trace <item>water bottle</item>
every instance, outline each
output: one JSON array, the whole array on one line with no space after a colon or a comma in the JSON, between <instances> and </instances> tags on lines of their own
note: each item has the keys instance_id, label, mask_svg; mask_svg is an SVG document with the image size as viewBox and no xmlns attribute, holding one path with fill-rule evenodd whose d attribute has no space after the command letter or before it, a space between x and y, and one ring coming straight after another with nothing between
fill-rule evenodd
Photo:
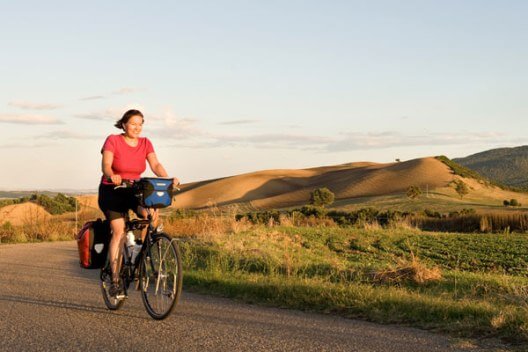
<instances>
[{"instance_id":1,"label":"water bottle","mask_svg":"<svg viewBox=\"0 0 528 352\"><path fill-rule=\"evenodd\" d=\"M142 246L142 242L139 240L137 240L134 245L132 252L131 262L134 263L135 263L136 258L139 253L140 253Z\"/></svg>"},{"instance_id":2,"label":"water bottle","mask_svg":"<svg viewBox=\"0 0 528 352\"><path fill-rule=\"evenodd\" d=\"M135 237L133 231L128 231L126 235L126 245L128 248L128 254L130 255L132 254L135 243Z\"/></svg>"}]
</instances>

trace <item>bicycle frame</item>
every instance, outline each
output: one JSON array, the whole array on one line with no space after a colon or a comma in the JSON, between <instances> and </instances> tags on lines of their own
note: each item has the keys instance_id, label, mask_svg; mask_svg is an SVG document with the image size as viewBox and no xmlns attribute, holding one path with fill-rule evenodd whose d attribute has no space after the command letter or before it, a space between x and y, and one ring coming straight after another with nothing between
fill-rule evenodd
<instances>
[{"instance_id":1,"label":"bicycle frame","mask_svg":"<svg viewBox=\"0 0 528 352\"><path fill-rule=\"evenodd\" d=\"M149 250L150 247L153 242L152 234L156 231L152 223L152 218L151 209L147 208L148 215L146 219L128 220L126 221L125 232L136 230L141 230L147 225L147 232L142 242L142 246L140 251L132 264L131 259L132 253L129 253L128 246L124 243L122 250L124 260L123 261L124 266L121 270L124 281L124 292L126 296L130 284L137 278L136 274L140 264L141 257L145 251ZM154 264L150 258L151 266L154 267Z\"/></svg>"}]
</instances>

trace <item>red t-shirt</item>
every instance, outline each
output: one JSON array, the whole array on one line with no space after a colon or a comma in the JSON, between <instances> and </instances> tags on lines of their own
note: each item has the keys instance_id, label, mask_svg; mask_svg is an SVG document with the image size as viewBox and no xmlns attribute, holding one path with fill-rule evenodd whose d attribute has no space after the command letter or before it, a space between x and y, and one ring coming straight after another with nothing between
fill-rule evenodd
<instances>
[{"instance_id":1,"label":"red t-shirt","mask_svg":"<svg viewBox=\"0 0 528 352\"><path fill-rule=\"evenodd\" d=\"M110 135L107 138L101 150L101 154L104 151L111 151L113 154L113 158L112 169L114 173L119 175L124 179L136 180L139 179L146 168L146 158L149 153L154 153L154 149L151 143L147 138L143 137L138 138L138 144L134 147L128 145L122 135ZM101 182L105 184L112 184L108 182L103 175Z\"/></svg>"}]
</instances>

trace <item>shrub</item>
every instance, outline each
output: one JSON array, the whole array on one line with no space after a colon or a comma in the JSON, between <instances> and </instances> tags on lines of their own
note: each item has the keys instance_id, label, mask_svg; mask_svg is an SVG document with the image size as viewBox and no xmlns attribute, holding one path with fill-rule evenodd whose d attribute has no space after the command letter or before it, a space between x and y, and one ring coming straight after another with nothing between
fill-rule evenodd
<instances>
[{"instance_id":1,"label":"shrub","mask_svg":"<svg viewBox=\"0 0 528 352\"><path fill-rule=\"evenodd\" d=\"M503 205L507 207L510 206L510 201L508 200L504 200L503 203Z\"/></svg>"},{"instance_id":2,"label":"shrub","mask_svg":"<svg viewBox=\"0 0 528 352\"><path fill-rule=\"evenodd\" d=\"M424 209L424 213L427 217L436 218L441 218L442 216L438 211L434 211L429 209Z\"/></svg>"},{"instance_id":3,"label":"shrub","mask_svg":"<svg viewBox=\"0 0 528 352\"><path fill-rule=\"evenodd\" d=\"M335 198L335 197L334 193L329 190L328 188L324 187L323 188L319 188L313 191L310 196L310 203L311 205L324 207L325 205L329 205L333 203Z\"/></svg>"},{"instance_id":4,"label":"shrub","mask_svg":"<svg viewBox=\"0 0 528 352\"><path fill-rule=\"evenodd\" d=\"M461 198L462 198L469 193L469 189L468 187L463 181L459 180L456 180L454 181L455 185L455 190Z\"/></svg>"},{"instance_id":5,"label":"shrub","mask_svg":"<svg viewBox=\"0 0 528 352\"><path fill-rule=\"evenodd\" d=\"M511 199L509 203L510 205L516 207L514 206L518 206L520 205L517 199Z\"/></svg>"},{"instance_id":6,"label":"shrub","mask_svg":"<svg viewBox=\"0 0 528 352\"><path fill-rule=\"evenodd\" d=\"M55 197L51 197L46 195L40 194L36 194L32 195L31 200L45 208L50 214L62 214L68 212L75 211L76 207L76 201L74 197L69 197L59 192Z\"/></svg>"},{"instance_id":7,"label":"shrub","mask_svg":"<svg viewBox=\"0 0 528 352\"><path fill-rule=\"evenodd\" d=\"M416 198L422 194L422 192L419 186L415 186L413 185L408 188L406 193L407 197L411 199L415 199Z\"/></svg>"},{"instance_id":8,"label":"shrub","mask_svg":"<svg viewBox=\"0 0 528 352\"><path fill-rule=\"evenodd\" d=\"M310 216L312 215L316 217L317 218L321 218L325 216L326 215L326 211L322 206L310 205L306 205L308 206L303 206L300 210L301 213L306 216Z\"/></svg>"}]
</instances>

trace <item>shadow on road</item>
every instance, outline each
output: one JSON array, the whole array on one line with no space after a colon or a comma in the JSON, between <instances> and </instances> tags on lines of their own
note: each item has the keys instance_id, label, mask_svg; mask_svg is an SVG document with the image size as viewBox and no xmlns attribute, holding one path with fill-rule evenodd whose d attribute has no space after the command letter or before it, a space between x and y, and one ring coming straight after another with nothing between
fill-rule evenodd
<instances>
[{"instance_id":1,"label":"shadow on road","mask_svg":"<svg viewBox=\"0 0 528 352\"><path fill-rule=\"evenodd\" d=\"M45 300L25 297L1 295L0 297L0 301L14 302L19 303L31 304L39 306L44 306L56 308L60 308L74 310L97 313L103 313L115 315L116 313L109 310L105 308L101 307L68 302L64 302L49 300ZM145 320L149 320L151 319L142 316L131 314L126 313L119 311L118 315Z\"/></svg>"}]
</instances>

